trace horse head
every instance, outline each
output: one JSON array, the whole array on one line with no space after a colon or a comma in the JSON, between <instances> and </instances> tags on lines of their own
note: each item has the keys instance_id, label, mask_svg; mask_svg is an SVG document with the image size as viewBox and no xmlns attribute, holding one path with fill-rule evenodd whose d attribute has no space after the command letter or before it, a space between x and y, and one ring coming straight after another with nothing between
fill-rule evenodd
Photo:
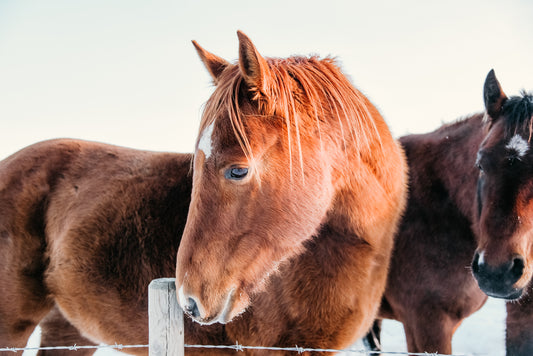
<instances>
[{"instance_id":1,"label":"horse head","mask_svg":"<svg viewBox=\"0 0 533 356\"><path fill-rule=\"evenodd\" d=\"M484 98L487 122L487 133L478 151L476 164L479 169L474 227L478 237L478 246L472 265L474 275L483 291L490 296L508 299L516 299L521 297L525 288L530 282L533 272L533 152L531 148L533 109L533 96L524 92L520 96L506 97L492 69L487 76L484 87Z\"/></svg>"}]
</instances>

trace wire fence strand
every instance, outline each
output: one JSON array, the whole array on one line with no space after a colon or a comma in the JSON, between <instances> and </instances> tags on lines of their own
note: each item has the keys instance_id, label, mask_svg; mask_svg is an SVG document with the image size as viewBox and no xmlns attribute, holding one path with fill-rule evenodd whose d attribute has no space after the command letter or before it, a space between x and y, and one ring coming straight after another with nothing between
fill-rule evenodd
<instances>
[{"instance_id":1,"label":"wire fence strand","mask_svg":"<svg viewBox=\"0 0 533 356\"><path fill-rule=\"evenodd\" d=\"M306 348L295 345L294 347L275 347L253 346L247 346L237 343L233 345L195 345L185 344L184 348L193 348L198 349L202 348L209 349L231 349L241 353L247 350L283 351L294 352L298 354L302 354L306 352L345 353L359 355L401 355L424 356L474 356L470 354L458 354L420 353L412 353L400 351L379 351L348 349L336 349ZM43 350L66 350L75 351L83 349L115 349L119 351L124 349L137 348L148 348L150 345L129 345L113 344L115 345L83 346L79 346L75 345L71 346L41 347L11 348L0 348L0 352L38 351ZM482 354L476 354L476 356L480 356Z\"/></svg>"},{"instance_id":2,"label":"wire fence strand","mask_svg":"<svg viewBox=\"0 0 533 356\"><path fill-rule=\"evenodd\" d=\"M76 345L70 346L41 347L27 347L23 348L9 347L0 348L0 352L5 352L34 351L60 350L66 350L75 351L83 349L116 349L118 350L136 348L148 348L150 345L127 345L115 344L113 345L101 345L95 346L97 345L80 346Z\"/></svg>"}]
</instances>

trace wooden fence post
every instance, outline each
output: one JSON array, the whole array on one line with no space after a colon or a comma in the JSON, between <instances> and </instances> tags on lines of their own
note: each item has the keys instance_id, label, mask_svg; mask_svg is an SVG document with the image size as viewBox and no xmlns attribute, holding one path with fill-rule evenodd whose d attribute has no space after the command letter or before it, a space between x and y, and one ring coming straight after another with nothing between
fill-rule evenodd
<instances>
[{"instance_id":1,"label":"wooden fence post","mask_svg":"<svg viewBox=\"0 0 533 356\"><path fill-rule=\"evenodd\" d=\"M184 356L184 330L183 313L177 302L175 280L174 278L160 278L152 281L149 286L149 298L148 302L149 312L149 356Z\"/></svg>"}]
</instances>

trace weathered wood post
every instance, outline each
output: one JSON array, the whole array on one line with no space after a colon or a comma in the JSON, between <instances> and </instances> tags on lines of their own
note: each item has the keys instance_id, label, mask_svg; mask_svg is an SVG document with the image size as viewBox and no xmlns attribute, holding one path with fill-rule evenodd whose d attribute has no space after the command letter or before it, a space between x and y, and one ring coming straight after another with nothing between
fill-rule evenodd
<instances>
[{"instance_id":1,"label":"weathered wood post","mask_svg":"<svg viewBox=\"0 0 533 356\"><path fill-rule=\"evenodd\" d=\"M183 313L177 302L175 280L174 278L160 278L152 281L149 286L149 299L148 303L149 311L149 356L184 356L184 330Z\"/></svg>"}]
</instances>

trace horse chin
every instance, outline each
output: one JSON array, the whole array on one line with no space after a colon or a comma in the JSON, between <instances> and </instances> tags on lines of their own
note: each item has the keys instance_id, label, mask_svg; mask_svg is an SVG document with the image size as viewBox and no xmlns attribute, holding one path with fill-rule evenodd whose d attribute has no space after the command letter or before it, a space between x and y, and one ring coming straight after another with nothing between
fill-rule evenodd
<instances>
[{"instance_id":1,"label":"horse chin","mask_svg":"<svg viewBox=\"0 0 533 356\"><path fill-rule=\"evenodd\" d=\"M514 301L518 300L522 298L524 294L524 289L520 288L522 289L513 289L509 291L502 292L498 292L486 290L482 291L490 297L502 299L509 301Z\"/></svg>"},{"instance_id":2,"label":"horse chin","mask_svg":"<svg viewBox=\"0 0 533 356\"><path fill-rule=\"evenodd\" d=\"M219 314L217 322L224 324L228 323L236 317L241 314L245 311L249 303L249 299L247 295L243 292L239 290L232 289L227 296L225 304L222 310Z\"/></svg>"}]
</instances>

